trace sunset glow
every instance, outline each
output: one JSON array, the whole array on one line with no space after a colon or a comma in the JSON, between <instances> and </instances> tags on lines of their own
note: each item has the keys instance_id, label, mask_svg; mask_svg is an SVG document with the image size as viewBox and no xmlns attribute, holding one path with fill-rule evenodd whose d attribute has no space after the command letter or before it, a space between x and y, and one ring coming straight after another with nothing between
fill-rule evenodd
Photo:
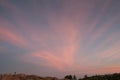
<instances>
[{"instance_id":1,"label":"sunset glow","mask_svg":"<svg viewBox=\"0 0 120 80\"><path fill-rule=\"evenodd\" d=\"M11 73L15 71L19 73L32 73L44 76L50 75L51 76L55 76L62 77L66 74L75 74L78 76L85 74L91 75L94 74L102 74L109 73L120 72L120 0L0 0L0 72L5 73Z\"/></svg>"}]
</instances>

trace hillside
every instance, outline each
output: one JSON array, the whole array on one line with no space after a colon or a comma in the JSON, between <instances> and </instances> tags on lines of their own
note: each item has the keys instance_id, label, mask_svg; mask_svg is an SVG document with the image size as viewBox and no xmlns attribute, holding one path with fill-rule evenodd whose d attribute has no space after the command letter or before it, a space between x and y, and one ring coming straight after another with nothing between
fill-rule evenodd
<instances>
[{"instance_id":1,"label":"hillside","mask_svg":"<svg viewBox=\"0 0 120 80\"><path fill-rule=\"evenodd\" d=\"M13 73L15 74L0 74L0 80L116 80L120 80L120 73L108 74L103 75L99 75L89 76L89 78L86 74L84 77L85 78L79 78L77 79L75 75L74 76L70 75L66 75L63 79L59 79L55 77L42 77L35 75L20 74Z\"/></svg>"},{"instance_id":2,"label":"hillside","mask_svg":"<svg viewBox=\"0 0 120 80\"><path fill-rule=\"evenodd\" d=\"M32 75L22 74L0 74L0 80L60 80L58 78L54 77L41 77L36 75Z\"/></svg>"}]
</instances>

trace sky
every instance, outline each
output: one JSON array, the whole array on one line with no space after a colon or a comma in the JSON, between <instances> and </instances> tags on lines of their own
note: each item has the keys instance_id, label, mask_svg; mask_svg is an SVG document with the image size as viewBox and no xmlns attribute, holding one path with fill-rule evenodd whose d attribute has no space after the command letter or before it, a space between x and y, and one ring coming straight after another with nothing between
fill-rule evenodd
<instances>
[{"instance_id":1,"label":"sky","mask_svg":"<svg viewBox=\"0 0 120 80\"><path fill-rule=\"evenodd\" d=\"M68 74L74 74L79 77L86 74L88 75L101 74L113 73L120 72L120 0L0 0L0 73L12 73L16 72L19 73L34 74L42 76L55 76L61 78Z\"/></svg>"}]
</instances>

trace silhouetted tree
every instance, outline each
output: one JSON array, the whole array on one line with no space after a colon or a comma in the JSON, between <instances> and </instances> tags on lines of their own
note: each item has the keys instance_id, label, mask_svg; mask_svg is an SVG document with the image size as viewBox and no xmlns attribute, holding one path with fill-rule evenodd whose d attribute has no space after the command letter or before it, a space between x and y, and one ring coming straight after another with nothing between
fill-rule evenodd
<instances>
[{"instance_id":1,"label":"silhouetted tree","mask_svg":"<svg viewBox=\"0 0 120 80\"><path fill-rule=\"evenodd\" d=\"M77 80L76 76L74 74L73 79L73 80Z\"/></svg>"},{"instance_id":2,"label":"silhouetted tree","mask_svg":"<svg viewBox=\"0 0 120 80\"><path fill-rule=\"evenodd\" d=\"M65 79L68 79L73 80L72 75L67 75L66 74Z\"/></svg>"},{"instance_id":3,"label":"silhouetted tree","mask_svg":"<svg viewBox=\"0 0 120 80\"><path fill-rule=\"evenodd\" d=\"M88 78L86 74L84 77L84 78Z\"/></svg>"}]
</instances>

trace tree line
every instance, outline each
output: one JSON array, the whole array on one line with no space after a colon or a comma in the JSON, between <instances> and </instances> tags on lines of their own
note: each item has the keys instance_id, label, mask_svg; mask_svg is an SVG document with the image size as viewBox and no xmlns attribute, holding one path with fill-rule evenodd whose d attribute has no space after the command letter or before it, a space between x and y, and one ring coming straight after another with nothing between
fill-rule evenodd
<instances>
[{"instance_id":1,"label":"tree line","mask_svg":"<svg viewBox=\"0 0 120 80\"><path fill-rule=\"evenodd\" d=\"M115 74L111 74L99 75L89 76L89 77L86 75L82 78L77 79L75 75L71 76L73 75L67 75L64 77L65 79L74 80L120 80L120 73L113 73Z\"/></svg>"}]
</instances>

